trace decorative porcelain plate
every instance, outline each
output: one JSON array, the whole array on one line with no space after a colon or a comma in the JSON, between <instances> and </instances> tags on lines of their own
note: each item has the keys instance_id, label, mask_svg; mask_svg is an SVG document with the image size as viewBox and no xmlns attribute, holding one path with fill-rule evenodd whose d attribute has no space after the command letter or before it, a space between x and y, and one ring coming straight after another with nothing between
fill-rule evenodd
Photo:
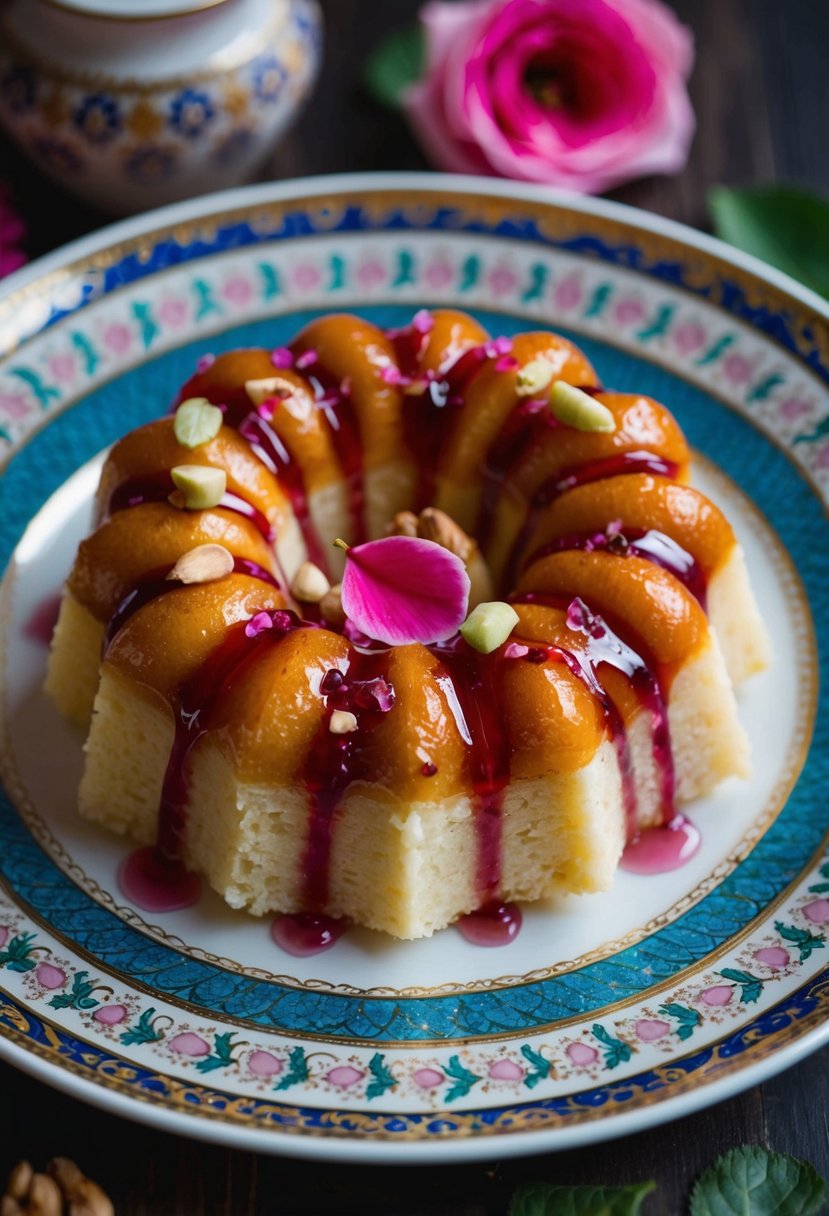
<instances>
[{"instance_id":1,"label":"decorative porcelain plate","mask_svg":"<svg viewBox=\"0 0 829 1216\"><path fill-rule=\"evenodd\" d=\"M782 276L688 230L618 206L480 180L392 175L308 180L208 197L116 226L51 256L9 279L0 306L0 519L2 707L0 830L0 1054L42 1079L113 1111L177 1131L260 1150L364 1160L454 1159L546 1151L628 1133L717 1101L793 1062L829 1038L829 865L826 854L829 713L818 714L819 654L826 656L829 627L826 503L829 479L829 313L820 301ZM386 324L401 324L423 305L467 308L498 335L543 325L575 337L609 386L650 393L672 407L697 451L696 478L734 520L774 644L774 665L740 690L740 710L753 744L753 774L689 809L703 846L682 869L654 877L621 872L611 893L526 908L522 933L501 949L475 948L452 929L412 944L352 929L327 953L300 960L280 951L264 922L230 910L212 894L185 911L144 914L120 892L116 876L125 844L79 821L74 808L83 739L59 718L41 691L55 599L88 521L100 454L118 435L163 411L201 354L247 344L281 345L316 312L352 308Z\"/></svg>"}]
</instances>

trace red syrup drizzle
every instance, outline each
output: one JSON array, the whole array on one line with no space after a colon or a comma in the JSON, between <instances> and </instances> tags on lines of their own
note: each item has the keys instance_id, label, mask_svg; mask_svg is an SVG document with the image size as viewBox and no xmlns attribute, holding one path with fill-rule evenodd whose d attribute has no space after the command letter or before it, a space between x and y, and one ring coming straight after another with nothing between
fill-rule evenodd
<instances>
[{"instance_id":1,"label":"red syrup drizzle","mask_svg":"<svg viewBox=\"0 0 829 1216\"><path fill-rule=\"evenodd\" d=\"M454 413L463 407L468 386L489 356L484 346L476 345L458 352L436 373L424 374L420 365L421 355L429 335L410 326L389 334L394 344L399 368L404 383L422 391L407 392L404 398L403 415L404 442L414 457L418 473L414 510L418 512L432 501L437 467L442 446L446 442L447 413Z\"/></svg>"},{"instance_id":2,"label":"red syrup drizzle","mask_svg":"<svg viewBox=\"0 0 829 1216\"><path fill-rule=\"evenodd\" d=\"M105 630L104 653L118 632L135 613L160 595L185 585L177 580L167 579L168 570L158 570L147 574L134 585L120 601L109 621ZM279 584L270 572L252 560L234 556L233 572L247 575L278 588Z\"/></svg>"},{"instance_id":3,"label":"red syrup drizzle","mask_svg":"<svg viewBox=\"0 0 829 1216\"><path fill-rule=\"evenodd\" d=\"M500 701L495 675L496 663L492 658L480 656L461 639L429 648L447 669L447 677L437 677L448 700L461 736L467 744L467 767L472 787L477 844L476 889L483 903L496 897L501 881L503 796L510 774L510 752L508 739L499 707Z\"/></svg>"},{"instance_id":4,"label":"red syrup drizzle","mask_svg":"<svg viewBox=\"0 0 829 1216\"><path fill-rule=\"evenodd\" d=\"M321 953L334 946L349 926L346 920L316 914L300 913L298 914L281 914L274 918L270 931L273 942L287 953L295 957L307 957Z\"/></svg>"},{"instance_id":5,"label":"red syrup drizzle","mask_svg":"<svg viewBox=\"0 0 829 1216\"><path fill-rule=\"evenodd\" d=\"M60 610L62 599L61 593L56 593L39 602L24 626L24 636L46 646L50 645Z\"/></svg>"},{"instance_id":6,"label":"red syrup drizzle","mask_svg":"<svg viewBox=\"0 0 829 1216\"><path fill-rule=\"evenodd\" d=\"M176 488L169 471L163 470L157 473L126 481L117 486L110 499L108 506L108 514L113 514L120 510L153 502L166 501ZM229 510L244 517L254 524L267 542L272 542L274 538L273 530L263 513L244 498L234 492L226 491L216 506Z\"/></svg>"},{"instance_id":7,"label":"red syrup drizzle","mask_svg":"<svg viewBox=\"0 0 829 1216\"><path fill-rule=\"evenodd\" d=\"M312 371L307 374L307 378L314 391L317 407L324 415L334 436L334 445L348 492L348 509L351 517L354 539L353 543L358 544L368 539L366 527L363 449L357 413L347 383L338 381L323 364L315 361Z\"/></svg>"},{"instance_id":8,"label":"red syrup drizzle","mask_svg":"<svg viewBox=\"0 0 829 1216\"><path fill-rule=\"evenodd\" d=\"M269 419L257 411L252 411L240 423L238 429L240 436L248 442L252 452L277 479L281 488L287 495L304 542L309 559L328 574L328 558L311 520L303 473L299 465L294 460L281 438L269 424ZM274 405L278 407L279 401L275 400Z\"/></svg>"},{"instance_id":9,"label":"red syrup drizzle","mask_svg":"<svg viewBox=\"0 0 829 1216\"><path fill-rule=\"evenodd\" d=\"M697 853L701 842L701 833L683 814L677 814L666 824L645 830L628 843L624 851L620 864L623 869L638 874L651 875L669 872L681 867Z\"/></svg>"},{"instance_id":10,"label":"red syrup drizzle","mask_svg":"<svg viewBox=\"0 0 829 1216\"><path fill-rule=\"evenodd\" d=\"M621 452L568 470L558 473L539 488L530 500L522 525L514 542L504 578L507 585L512 585L516 578L520 556L525 550L535 528L541 511L563 493L579 485L624 474L647 473L675 479L678 469L677 464L648 451ZM480 519L479 524L488 536L491 531L494 515Z\"/></svg>"},{"instance_id":11,"label":"red syrup drizzle","mask_svg":"<svg viewBox=\"0 0 829 1216\"><path fill-rule=\"evenodd\" d=\"M267 628L252 628L253 622L240 622L231 627L221 644L215 648L192 678L178 691L175 718L175 734L165 773L160 801L156 847L162 857L172 860L180 858L185 837L190 778L189 755L194 745L208 729L212 708L223 700L232 682L243 678L248 665L257 661L263 649L276 644L296 628L313 627L299 620L293 612L282 609L256 615L254 622L268 616L272 625Z\"/></svg>"},{"instance_id":12,"label":"red syrup drizzle","mask_svg":"<svg viewBox=\"0 0 829 1216\"><path fill-rule=\"evenodd\" d=\"M514 940L520 931L523 921L521 909L513 903L502 903L497 900L493 900L458 920L455 926L462 936L471 944L484 947L497 947L507 945Z\"/></svg>"},{"instance_id":13,"label":"red syrup drizzle","mask_svg":"<svg viewBox=\"0 0 829 1216\"><path fill-rule=\"evenodd\" d=\"M599 668L603 662L627 676L641 706L650 715L652 732L652 754L660 782L660 814L664 825L675 817L675 775L666 706L659 683L643 657L614 632L602 617L592 613L578 597L567 606L567 620L569 627L583 633L587 640L586 652L576 654L555 646L540 648L538 662L548 657L563 660L599 699L605 713L609 731L617 750L621 772L629 839L635 835L637 828L637 798L627 735L622 718L600 681ZM558 597L527 593L514 598L514 602L542 604L562 608L566 603ZM535 652L531 649L526 658L531 661Z\"/></svg>"},{"instance_id":14,"label":"red syrup drizzle","mask_svg":"<svg viewBox=\"0 0 829 1216\"><path fill-rule=\"evenodd\" d=\"M575 550L590 551L605 550L622 557L632 555L649 560L671 573L696 599L702 608L706 609L707 583L704 573L695 559L672 538L658 530L627 527L623 526L614 531L610 527L605 532L570 534L544 545L529 556L522 565L526 567L549 553Z\"/></svg>"},{"instance_id":15,"label":"red syrup drizzle","mask_svg":"<svg viewBox=\"0 0 829 1216\"><path fill-rule=\"evenodd\" d=\"M479 545L484 546L490 538L502 487L512 467L525 451L540 443L553 431L560 430L562 425L552 412L546 399L533 398L519 401L507 418L489 449L484 460L482 471L482 496L476 535ZM602 385L578 386L582 392L595 396L604 391Z\"/></svg>"},{"instance_id":16,"label":"red syrup drizzle","mask_svg":"<svg viewBox=\"0 0 829 1216\"><path fill-rule=\"evenodd\" d=\"M197 903L201 895L202 884L199 876L185 869L181 862L167 859L153 846L136 849L124 859L118 870L118 884L124 896L141 909L152 912L169 912L189 907Z\"/></svg>"},{"instance_id":17,"label":"red syrup drizzle","mask_svg":"<svg viewBox=\"0 0 829 1216\"><path fill-rule=\"evenodd\" d=\"M308 794L310 807L306 843L301 865L302 901L307 911L323 909L328 899L330 858L336 812L349 785L362 776L362 749L367 736L385 708L391 709L395 693L384 677L386 648L368 653L354 649L346 673L332 668L323 676L319 690L326 698L326 706L317 735L308 752L303 779ZM335 734L330 730L331 716L336 709L353 713L357 719L357 730L343 734Z\"/></svg>"}]
</instances>

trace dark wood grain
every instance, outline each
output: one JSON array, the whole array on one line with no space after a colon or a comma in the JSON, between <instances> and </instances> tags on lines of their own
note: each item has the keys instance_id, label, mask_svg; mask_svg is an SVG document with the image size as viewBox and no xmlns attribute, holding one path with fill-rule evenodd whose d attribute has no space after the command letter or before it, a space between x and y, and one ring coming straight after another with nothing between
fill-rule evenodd
<instances>
[{"instance_id":1,"label":"dark wood grain","mask_svg":"<svg viewBox=\"0 0 829 1216\"><path fill-rule=\"evenodd\" d=\"M829 1178L829 1048L770 1081L712 1109L632 1137L581 1150L498 1164L498 1142L490 1144L491 1160L485 1164L436 1168L335 1166L264 1157L208 1146L131 1124L87 1107L0 1064L0 1174L23 1155L42 1165L54 1154L69 1154L110 1191L120 1216L221 1216L353 1213L375 1216L495 1216L506 1211L509 1196L517 1183L536 1177L558 1182L658 1180L659 1192L646 1206L651 1216L683 1214L692 1181L723 1150L749 1141L807 1157ZM619 189L613 197L700 226L707 226L706 194L710 186L787 179L829 192L829 158L825 153L829 43L829 4L822 0L677 0L674 7L697 34L697 64L691 88L699 126L687 169L675 178L652 178ZM427 167L400 118L375 108L360 91L360 69L365 54L387 30L413 17L418 0L330 0L325 6L328 31L325 67L316 94L300 122L273 156L265 176L276 178L362 169L418 169ZM104 219L45 183L6 143L0 143L0 176L12 181L30 224L30 254L39 254L100 225Z\"/></svg>"}]
</instances>

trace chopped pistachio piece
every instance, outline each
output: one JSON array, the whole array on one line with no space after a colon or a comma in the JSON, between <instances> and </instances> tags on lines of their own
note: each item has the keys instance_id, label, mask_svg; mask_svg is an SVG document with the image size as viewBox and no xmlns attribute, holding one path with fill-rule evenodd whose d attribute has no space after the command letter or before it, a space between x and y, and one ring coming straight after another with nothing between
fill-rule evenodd
<instances>
[{"instance_id":1,"label":"chopped pistachio piece","mask_svg":"<svg viewBox=\"0 0 829 1216\"><path fill-rule=\"evenodd\" d=\"M330 582L322 570L314 563L306 561L298 569L291 584L291 593L296 600L307 603L320 603L331 589Z\"/></svg>"},{"instance_id":2,"label":"chopped pistachio piece","mask_svg":"<svg viewBox=\"0 0 829 1216\"><path fill-rule=\"evenodd\" d=\"M332 734L345 734L353 732L358 729L358 724L356 716L350 711L336 709L332 712L329 724L329 729Z\"/></svg>"},{"instance_id":3,"label":"chopped pistachio piece","mask_svg":"<svg viewBox=\"0 0 829 1216\"><path fill-rule=\"evenodd\" d=\"M218 505L224 495L226 488L226 474L224 469L202 465L182 465L171 468L171 477L177 489L181 494L183 507L189 510L206 509Z\"/></svg>"},{"instance_id":4,"label":"chopped pistachio piece","mask_svg":"<svg viewBox=\"0 0 829 1216\"><path fill-rule=\"evenodd\" d=\"M552 380L554 370L548 359L538 358L530 361L518 370L516 377L516 392L519 397L530 397L535 396L543 392Z\"/></svg>"},{"instance_id":5,"label":"chopped pistachio piece","mask_svg":"<svg viewBox=\"0 0 829 1216\"><path fill-rule=\"evenodd\" d=\"M559 421L578 430L589 432L612 432L616 430L616 422L613 414L606 406L584 391L562 380L555 380L549 394L550 405L553 413Z\"/></svg>"},{"instance_id":6,"label":"chopped pistachio piece","mask_svg":"<svg viewBox=\"0 0 829 1216\"><path fill-rule=\"evenodd\" d=\"M204 398L194 397L184 401L177 408L174 419L174 433L180 445L193 449L215 438L221 428L223 419L222 411Z\"/></svg>"},{"instance_id":7,"label":"chopped pistachio piece","mask_svg":"<svg viewBox=\"0 0 829 1216\"><path fill-rule=\"evenodd\" d=\"M191 584L206 583L226 577L234 568L234 559L230 551L220 544L206 543L189 550L180 557L166 576L167 580Z\"/></svg>"},{"instance_id":8,"label":"chopped pistachio piece","mask_svg":"<svg viewBox=\"0 0 829 1216\"><path fill-rule=\"evenodd\" d=\"M481 653L490 653L499 647L509 636L519 620L519 616L511 605L505 602L490 602L477 604L460 628L460 633L471 647Z\"/></svg>"}]
</instances>

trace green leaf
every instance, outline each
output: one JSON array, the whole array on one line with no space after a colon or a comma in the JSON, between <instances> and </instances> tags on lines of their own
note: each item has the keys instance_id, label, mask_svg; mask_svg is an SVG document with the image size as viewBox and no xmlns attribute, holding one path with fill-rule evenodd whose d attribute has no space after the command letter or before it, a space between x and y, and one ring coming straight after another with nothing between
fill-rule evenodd
<instances>
[{"instance_id":1,"label":"green leaf","mask_svg":"<svg viewBox=\"0 0 829 1216\"><path fill-rule=\"evenodd\" d=\"M369 1062L369 1069L372 1075L372 1080L367 1084L366 1097L370 1099L380 1096L387 1090L398 1084L394 1076L385 1064L384 1057L381 1053L375 1053Z\"/></svg>"},{"instance_id":2,"label":"green leaf","mask_svg":"<svg viewBox=\"0 0 829 1216\"><path fill-rule=\"evenodd\" d=\"M136 1045L157 1042L164 1038L164 1030L158 1030L152 1022L157 1010L153 1007L148 1007L140 1016L136 1025L125 1030L120 1036L121 1043L128 1045Z\"/></svg>"},{"instance_id":3,"label":"green leaf","mask_svg":"<svg viewBox=\"0 0 829 1216\"><path fill-rule=\"evenodd\" d=\"M621 1187L607 1187L587 1185L571 1186L554 1185L543 1182L534 1182L522 1185L513 1195L508 1211L508 1216L637 1216L645 1197L656 1189L653 1180Z\"/></svg>"},{"instance_id":4,"label":"green leaf","mask_svg":"<svg viewBox=\"0 0 829 1216\"><path fill-rule=\"evenodd\" d=\"M284 1090L296 1083L307 1081L309 1074L304 1051L300 1045L289 1051L289 1069L274 1087L276 1091Z\"/></svg>"},{"instance_id":5,"label":"green leaf","mask_svg":"<svg viewBox=\"0 0 829 1216\"><path fill-rule=\"evenodd\" d=\"M57 1009L72 1008L79 1010L88 1010L97 1006L100 1002L91 995L95 988L95 983L88 980L88 972L84 970L74 974L71 993L61 993L56 995L48 1002L50 1006Z\"/></svg>"},{"instance_id":6,"label":"green leaf","mask_svg":"<svg viewBox=\"0 0 829 1216\"><path fill-rule=\"evenodd\" d=\"M817 1216L824 1203L827 1187L810 1163L786 1155L773 1152L759 1146L744 1146L733 1150L718 1159L697 1181L691 1196L690 1216Z\"/></svg>"},{"instance_id":7,"label":"green leaf","mask_svg":"<svg viewBox=\"0 0 829 1216\"><path fill-rule=\"evenodd\" d=\"M754 1003L758 1000L762 992L763 981L747 972L730 968L726 968L716 974L741 986L740 1000L745 1004Z\"/></svg>"},{"instance_id":8,"label":"green leaf","mask_svg":"<svg viewBox=\"0 0 829 1216\"><path fill-rule=\"evenodd\" d=\"M216 1034L214 1040L214 1051L211 1055L201 1058L195 1065L196 1069L204 1074L216 1069L233 1066L236 1062L233 1056L234 1043L232 1031L219 1034Z\"/></svg>"},{"instance_id":9,"label":"green leaf","mask_svg":"<svg viewBox=\"0 0 829 1216\"><path fill-rule=\"evenodd\" d=\"M829 296L829 203L820 197L804 190L786 186L767 186L740 190L716 187L709 194L709 204L717 236L784 271L822 295Z\"/></svg>"},{"instance_id":10,"label":"green leaf","mask_svg":"<svg viewBox=\"0 0 829 1216\"><path fill-rule=\"evenodd\" d=\"M458 1055L453 1055L443 1070L448 1077L452 1078L454 1083L446 1092L445 1099L447 1103L457 1098L466 1096L474 1085L478 1083L481 1078L464 1067L461 1063Z\"/></svg>"},{"instance_id":11,"label":"green leaf","mask_svg":"<svg viewBox=\"0 0 829 1216\"><path fill-rule=\"evenodd\" d=\"M684 1041L691 1037L695 1028L701 1024L702 1018L698 1011L681 1005L677 1003L667 1003L660 1006L659 1011L665 1015L676 1019L679 1024L675 1032L680 1040Z\"/></svg>"},{"instance_id":12,"label":"green leaf","mask_svg":"<svg viewBox=\"0 0 829 1216\"><path fill-rule=\"evenodd\" d=\"M398 29L379 44L369 55L364 65L363 80L366 90L376 102L393 109L400 107L402 91L420 77L424 57L423 36L420 26L411 26Z\"/></svg>"},{"instance_id":13,"label":"green leaf","mask_svg":"<svg viewBox=\"0 0 829 1216\"><path fill-rule=\"evenodd\" d=\"M36 937L35 933L24 933L13 938L5 951L0 952L0 968L7 966L10 971L21 973L31 970L36 966L36 961L31 957L33 950L32 945Z\"/></svg>"},{"instance_id":14,"label":"green leaf","mask_svg":"<svg viewBox=\"0 0 829 1216\"><path fill-rule=\"evenodd\" d=\"M532 1071L528 1072L524 1079L524 1083L527 1088L531 1089L549 1076L552 1066L549 1061L529 1045L525 1044L520 1048L521 1054L530 1064Z\"/></svg>"},{"instance_id":15,"label":"green leaf","mask_svg":"<svg viewBox=\"0 0 829 1216\"><path fill-rule=\"evenodd\" d=\"M775 922L775 929L783 939L792 943L799 949L800 962L804 962L810 957L813 950L825 948L825 939L823 935L816 935L807 930L785 925L781 922Z\"/></svg>"},{"instance_id":16,"label":"green leaf","mask_svg":"<svg viewBox=\"0 0 829 1216\"><path fill-rule=\"evenodd\" d=\"M623 1062L630 1061L632 1054L632 1048L622 1040L612 1037L606 1029L600 1024L596 1023L591 1028L593 1036L604 1045L604 1059L606 1067L611 1069Z\"/></svg>"}]
</instances>

